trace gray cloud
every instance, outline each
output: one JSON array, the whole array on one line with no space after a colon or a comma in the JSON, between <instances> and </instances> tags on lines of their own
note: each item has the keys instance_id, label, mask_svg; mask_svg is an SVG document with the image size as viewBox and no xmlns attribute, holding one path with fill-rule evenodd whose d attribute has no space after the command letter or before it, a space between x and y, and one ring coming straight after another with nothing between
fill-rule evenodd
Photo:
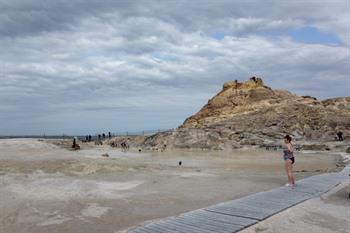
<instances>
[{"instance_id":1,"label":"gray cloud","mask_svg":"<svg viewBox=\"0 0 350 233\"><path fill-rule=\"evenodd\" d=\"M0 134L41 133L84 133L102 130L131 130L176 127L188 116L194 113L213 95L221 89L221 85L227 80L238 79L242 80L254 75L262 76L267 84L275 88L284 88L300 94L309 94L321 98L347 95L350 84L348 77L350 70L348 63L350 58L348 21L350 9L348 1L301 2L271 1L131 1L0 1L0 112ZM335 34L343 43L335 46L323 44L306 44L295 41L289 36L288 30L311 26L323 32Z\"/></svg>"}]
</instances>

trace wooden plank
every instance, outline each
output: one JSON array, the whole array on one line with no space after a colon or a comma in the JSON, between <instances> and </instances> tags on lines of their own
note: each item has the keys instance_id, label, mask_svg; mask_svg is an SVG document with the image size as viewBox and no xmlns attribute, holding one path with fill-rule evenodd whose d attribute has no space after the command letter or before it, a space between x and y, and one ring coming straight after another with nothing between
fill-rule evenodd
<instances>
[{"instance_id":1,"label":"wooden plank","mask_svg":"<svg viewBox=\"0 0 350 233\"><path fill-rule=\"evenodd\" d=\"M258 200L267 200L271 202L282 203L287 203L291 202L293 203L302 199L306 200L307 199L313 196L313 194L306 193L302 192L297 192L287 189L276 189L274 190L269 192L259 193L258 194L249 196L239 199L239 201L248 200L250 201L255 199Z\"/></svg>"},{"instance_id":2,"label":"wooden plank","mask_svg":"<svg viewBox=\"0 0 350 233\"><path fill-rule=\"evenodd\" d=\"M183 225L179 225L172 223L174 222L170 222L166 221L168 222L162 222L158 224L162 227L165 227L174 231L174 232L181 233L186 233L190 232L197 233L201 233L203 232L195 229L193 229L187 226L185 228Z\"/></svg>"},{"instance_id":3,"label":"wooden plank","mask_svg":"<svg viewBox=\"0 0 350 233\"><path fill-rule=\"evenodd\" d=\"M136 228L126 231L128 232L126 233L142 233L140 229L140 227Z\"/></svg>"},{"instance_id":4,"label":"wooden plank","mask_svg":"<svg viewBox=\"0 0 350 233\"><path fill-rule=\"evenodd\" d=\"M286 196L282 197L276 196L278 197L270 196L269 196L265 195L267 196L256 198L241 200L240 200L236 203L243 203L241 202L250 203L268 203L272 206L277 207L287 205L292 205L301 201L309 199L312 196L307 197L307 196L294 197Z\"/></svg>"},{"instance_id":5,"label":"wooden plank","mask_svg":"<svg viewBox=\"0 0 350 233\"><path fill-rule=\"evenodd\" d=\"M301 189L310 188L308 187L315 189L324 190L324 188L326 188L330 186L333 186L339 182L335 181L330 181L312 180L308 180L306 181L302 181L298 182L296 187L293 189Z\"/></svg>"},{"instance_id":6,"label":"wooden plank","mask_svg":"<svg viewBox=\"0 0 350 233\"><path fill-rule=\"evenodd\" d=\"M317 196L325 191L316 188L310 187L308 187L304 189L298 189L290 190L286 189L285 192L290 192L296 194L306 194L310 196L308 197L313 197ZM324 188L324 190L328 190L328 188Z\"/></svg>"},{"instance_id":7,"label":"wooden plank","mask_svg":"<svg viewBox=\"0 0 350 233\"><path fill-rule=\"evenodd\" d=\"M304 196L306 195L300 196L294 196L288 195L282 196L277 193L273 195L272 194L262 195L258 197L251 197L243 199L238 200L237 203L245 203L254 204L256 203L258 207L262 204L264 205L268 204L272 207L283 207L287 205L292 205L299 202L310 198L312 196Z\"/></svg>"},{"instance_id":8,"label":"wooden plank","mask_svg":"<svg viewBox=\"0 0 350 233\"><path fill-rule=\"evenodd\" d=\"M271 198L268 193L267 195L263 195L258 198L255 197L242 199L238 200L236 204L231 206L249 206L245 209L258 210L264 212L271 213L269 212L279 211L288 207L296 204L307 199L309 199L309 197L305 197L301 196L299 197L285 196L287 197L282 196L278 196L277 198L273 197Z\"/></svg>"},{"instance_id":9,"label":"wooden plank","mask_svg":"<svg viewBox=\"0 0 350 233\"><path fill-rule=\"evenodd\" d=\"M222 233L226 233L227 231L227 229L225 230L226 227L220 227L209 224L206 221L202 221L198 219L193 219L189 217L184 218L182 217L178 217L174 220L176 221L185 224L190 225L199 229L205 230L208 231Z\"/></svg>"},{"instance_id":10,"label":"wooden plank","mask_svg":"<svg viewBox=\"0 0 350 233\"><path fill-rule=\"evenodd\" d=\"M138 228L136 232L139 233L161 233L158 231L156 231L152 229L148 229L150 228L147 226L143 226L139 228ZM133 232L135 232L134 230Z\"/></svg>"},{"instance_id":11,"label":"wooden plank","mask_svg":"<svg viewBox=\"0 0 350 233\"><path fill-rule=\"evenodd\" d=\"M195 233L207 233L209 232L202 231L198 229L194 228L191 226L186 225L186 226L179 224L178 224L173 221L171 222L169 222L161 223L162 227L163 225L170 228L170 227L175 229L175 232L182 233L192 232Z\"/></svg>"},{"instance_id":12,"label":"wooden plank","mask_svg":"<svg viewBox=\"0 0 350 233\"><path fill-rule=\"evenodd\" d=\"M262 212L251 210L245 209L241 207L233 207L229 209L223 208L209 208L206 210L218 213L225 214L233 216L248 218L255 220L261 220L265 218L270 214Z\"/></svg>"},{"instance_id":13,"label":"wooden plank","mask_svg":"<svg viewBox=\"0 0 350 233\"><path fill-rule=\"evenodd\" d=\"M339 182L339 180L334 178L325 178L321 177L319 178L307 179L298 181L297 184L300 184L307 183L311 185L316 187L320 187L334 184L335 183ZM296 187L298 187L297 185Z\"/></svg>"},{"instance_id":14,"label":"wooden plank","mask_svg":"<svg viewBox=\"0 0 350 233\"><path fill-rule=\"evenodd\" d=\"M156 226L155 228L153 224L151 224L153 225L149 224L145 226L143 226L142 230L143 230L148 233L163 233L163 232L165 233L165 229L157 229Z\"/></svg>"},{"instance_id":15,"label":"wooden plank","mask_svg":"<svg viewBox=\"0 0 350 233\"><path fill-rule=\"evenodd\" d=\"M189 224L182 222L178 220L178 217L174 218L173 218L169 221L167 221L168 224L177 225L187 228L187 229L191 229L190 233L191 232L196 233L200 233L204 232L207 233L212 232L212 231L200 228L198 228L198 227L191 224Z\"/></svg>"},{"instance_id":16,"label":"wooden plank","mask_svg":"<svg viewBox=\"0 0 350 233\"><path fill-rule=\"evenodd\" d=\"M170 226L167 224L164 223L164 222L157 223L157 222L146 226L152 227L151 228L156 230L157 232L168 233L187 233L189 229L184 229L178 226Z\"/></svg>"},{"instance_id":17,"label":"wooden plank","mask_svg":"<svg viewBox=\"0 0 350 233\"><path fill-rule=\"evenodd\" d=\"M199 211L193 212L193 214L219 221L219 222L223 221L222 222L230 223L241 226L244 226L253 224L257 222L256 220L253 220L245 218L233 216L211 212L205 210L201 210Z\"/></svg>"},{"instance_id":18,"label":"wooden plank","mask_svg":"<svg viewBox=\"0 0 350 233\"><path fill-rule=\"evenodd\" d=\"M204 216L193 214L187 214L189 215L184 215L183 218L190 219L195 220L193 221L200 223L198 224L203 224L207 225L214 226L218 227L220 229L225 228L231 231L242 229L242 227L241 225L237 225L231 222L227 222L216 219L209 218L208 216L202 217Z\"/></svg>"},{"instance_id":19,"label":"wooden plank","mask_svg":"<svg viewBox=\"0 0 350 233\"><path fill-rule=\"evenodd\" d=\"M239 210L251 213L252 214L256 214L265 213L269 211L260 210L262 209L256 207L244 205L237 203L235 205L231 206L224 206L207 208L207 210L228 210L226 211L235 210ZM254 219L254 215L252 216Z\"/></svg>"},{"instance_id":20,"label":"wooden plank","mask_svg":"<svg viewBox=\"0 0 350 233\"><path fill-rule=\"evenodd\" d=\"M193 225L181 222L180 222L176 219L172 219L171 221L167 221L166 224L170 224L176 226L181 227L185 229L188 229L188 232L195 233L213 233L213 231L212 230L208 230L201 228L196 227L198 226L193 226Z\"/></svg>"},{"instance_id":21,"label":"wooden plank","mask_svg":"<svg viewBox=\"0 0 350 233\"><path fill-rule=\"evenodd\" d=\"M248 197L237 200L236 204L237 203L249 203L260 202L264 203L267 202L271 203L271 205L275 206L279 206L287 204L290 202L294 202L292 201L297 200L305 198L309 198L309 196L307 197L304 196L306 195L295 195L292 193L290 193L286 192L282 194L278 193L267 193L263 195Z\"/></svg>"},{"instance_id":22,"label":"wooden plank","mask_svg":"<svg viewBox=\"0 0 350 233\"><path fill-rule=\"evenodd\" d=\"M138 228L127 231L129 233L150 233L143 227L145 226L140 226L142 227L138 227Z\"/></svg>"},{"instance_id":23,"label":"wooden plank","mask_svg":"<svg viewBox=\"0 0 350 233\"><path fill-rule=\"evenodd\" d=\"M261 200L251 200L253 201L239 203L240 205L245 206L252 206L260 209L264 209L266 213L267 212L270 212L279 211L288 207L292 204L288 203L281 203L277 204L275 203L269 202L265 200L259 199Z\"/></svg>"},{"instance_id":24,"label":"wooden plank","mask_svg":"<svg viewBox=\"0 0 350 233\"><path fill-rule=\"evenodd\" d=\"M321 177L313 177L304 179L297 182L297 184L308 183L315 186L321 186L321 187L325 185L331 185L338 182L343 178L339 177L327 177L323 176Z\"/></svg>"},{"instance_id":25,"label":"wooden plank","mask_svg":"<svg viewBox=\"0 0 350 233\"><path fill-rule=\"evenodd\" d=\"M322 187L306 183L298 183L296 188L291 189L286 187L287 188L282 188L280 189L287 192L302 193L309 194L313 196L318 195L328 190L333 187L334 187L335 183L334 185L323 185Z\"/></svg>"},{"instance_id":26,"label":"wooden plank","mask_svg":"<svg viewBox=\"0 0 350 233\"><path fill-rule=\"evenodd\" d=\"M215 232L220 233L226 233L231 231L231 229L226 226L222 225L223 226L213 225L212 225L206 222L207 221L202 221L198 219L194 219L189 217L185 218L181 217L176 218L176 221L179 222L193 226L199 229L203 229L203 230Z\"/></svg>"}]
</instances>

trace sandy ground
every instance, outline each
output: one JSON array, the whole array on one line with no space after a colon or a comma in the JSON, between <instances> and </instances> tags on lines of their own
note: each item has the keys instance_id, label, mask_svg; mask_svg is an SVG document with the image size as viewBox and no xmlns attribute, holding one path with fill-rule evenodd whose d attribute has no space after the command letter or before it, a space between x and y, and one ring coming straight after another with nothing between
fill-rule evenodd
<instances>
[{"instance_id":1,"label":"sandy ground","mask_svg":"<svg viewBox=\"0 0 350 233\"><path fill-rule=\"evenodd\" d=\"M350 180L344 182L327 193L318 198L311 199L296 206L288 209L244 230L240 231L240 233L303 233L350 233L350 201L349 197L350 187Z\"/></svg>"},{"instance_id":2,"label":"sandy ground","mask_svg":"<svg viewBox=\"0 0 350 233\"><path fill-rule=\"evenodd\" d=\"M243 196L283 185L286 181L282 159L279 151L254 150L250 149L227 152L185 151L147 152L130 151L125 152L105 146L85 146L79 151L70 151L62 148L57 141L46 142L35 139L5 139L0 141L0 233L18 233L93 232L118 232L146 221L174 215ZM308 153L296 154L296 175L298 179L322 172L335 170L341 157L328 153ZM102 153L109 153L109 158L102 157ZM182 166L177 165L182 160Z\"/></svg>"}]
</instances>

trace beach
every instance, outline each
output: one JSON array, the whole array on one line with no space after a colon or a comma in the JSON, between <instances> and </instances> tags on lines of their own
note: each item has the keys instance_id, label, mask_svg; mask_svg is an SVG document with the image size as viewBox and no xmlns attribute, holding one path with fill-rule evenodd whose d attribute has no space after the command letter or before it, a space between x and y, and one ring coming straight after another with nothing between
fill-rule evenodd
<instances>
[{"instance_id":1,"label":"beach","mask_svg":"<svg viewBox=\"0 0 350 233\"><path fill-rule=\"evenodd\" d=\"M1 139L0 144L0 206L2 210L0 214L1 232L25 232L29 233L64 232L120 232L144 222L175 215L221 202L281 186L287 182L280 151L267 151L263 149L245 149L226 151L172 150L163 152L145 151L139 152L136 148L126 152L104 145L85 144L80 151L70 151L62 146L71 141L30 139ZM341 156L327 152L298 152L296 156L297 162L295 168L297 179L325 172L338 170ZM110 157L102 157L106 152Z\"/></svg>"}]
</instances>

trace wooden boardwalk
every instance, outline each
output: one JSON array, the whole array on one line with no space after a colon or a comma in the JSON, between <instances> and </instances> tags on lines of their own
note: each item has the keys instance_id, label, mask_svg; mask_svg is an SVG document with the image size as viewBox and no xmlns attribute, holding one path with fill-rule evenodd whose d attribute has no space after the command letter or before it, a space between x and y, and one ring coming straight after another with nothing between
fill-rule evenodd
<instances>
[{"instance_id":1,"label":"wooden boardwalk","mask_svg":"<svg viewBox=\"0 0 350 233\"><path fill-rule=\"evenodd\" d=\"M226 233L237 232L288 208L311 198L316 197L336 186L343 180L347 179L350 172L350 167L348 167L338 173L330 173L312 176L299 181L296 187L282 187L267 191L254 194L238 199L182 214L178 216L171 217L157 221L129 230L128 233L211 233L215 232L220 233Z\"/></svg>"}]
</instances>

